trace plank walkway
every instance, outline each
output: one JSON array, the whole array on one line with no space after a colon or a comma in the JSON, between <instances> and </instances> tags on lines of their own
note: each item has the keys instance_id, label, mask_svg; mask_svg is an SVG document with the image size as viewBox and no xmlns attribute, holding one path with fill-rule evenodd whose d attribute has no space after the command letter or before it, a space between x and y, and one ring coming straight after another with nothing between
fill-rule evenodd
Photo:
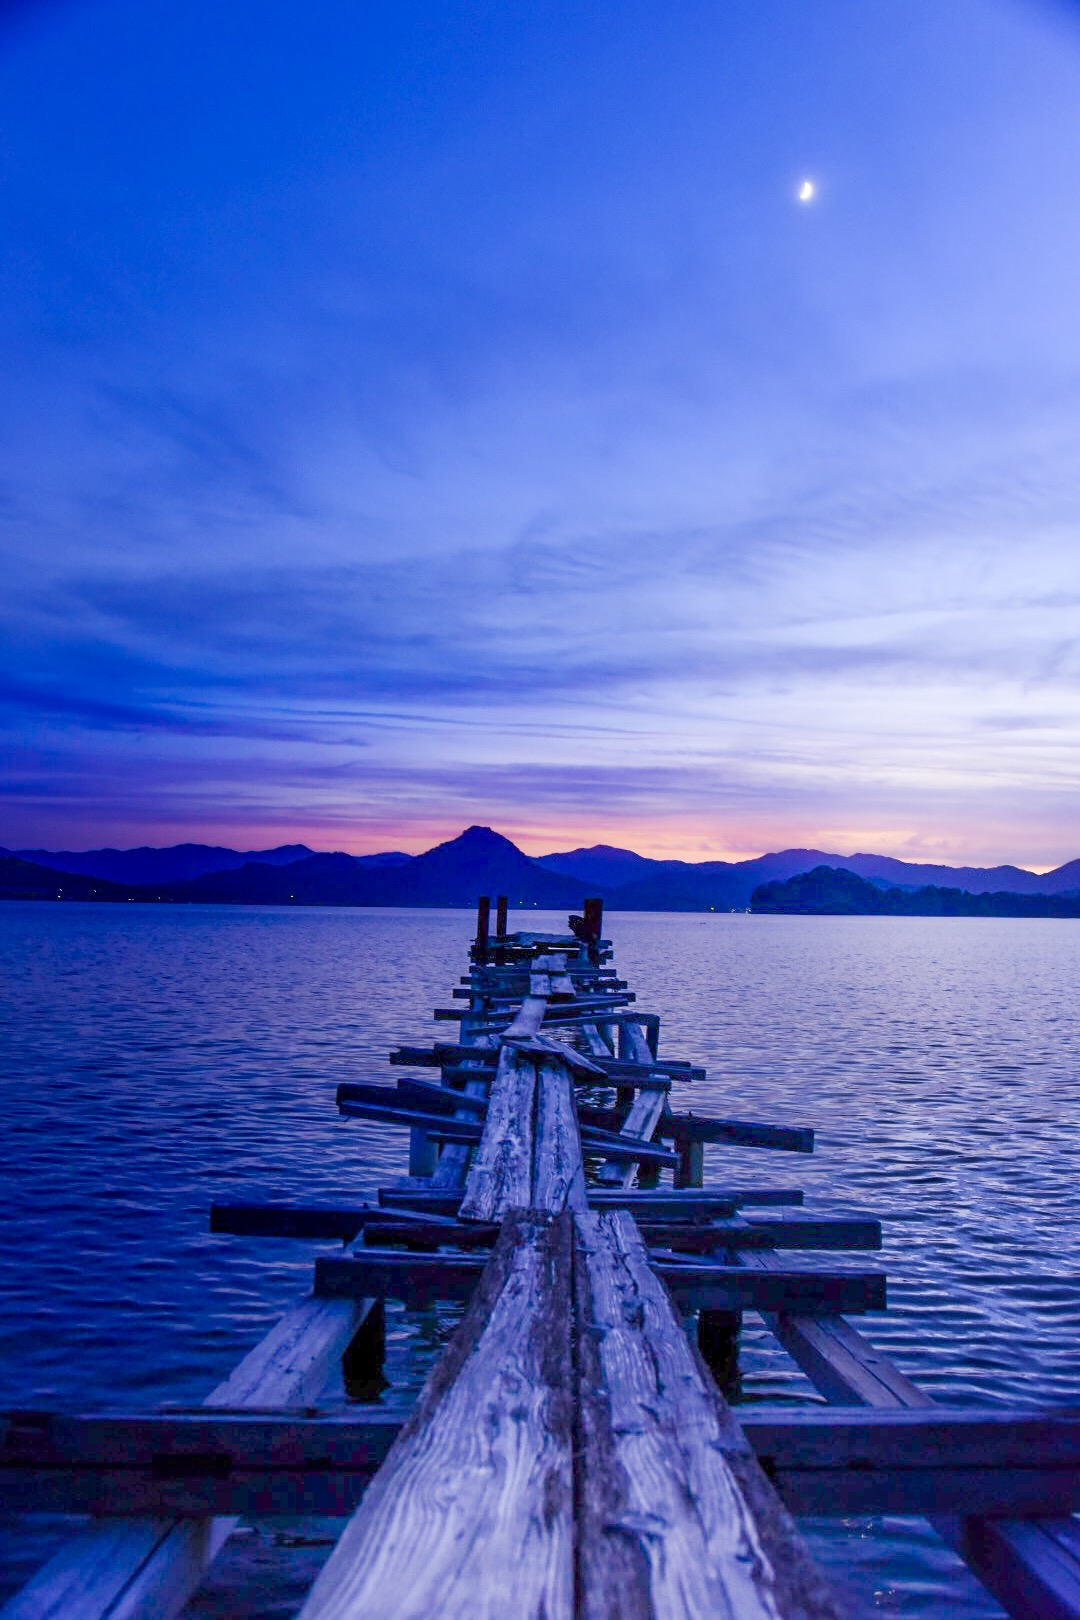
<instances>
[{"instance_id":1,"label":"plank walkway","mask_svg":"<svg viewBox=\"0 0 1080 1620\"><path fill-rule=\"evenodd\" d=\"M481 902L470 971L436 1018L457 1023L456 1039L394 1050L390 1063L415 1071L394 1085L357 1081L338 1087L340 1113L409 1132L409 1178L379 1191L378 1201L215 1205L210 1225L222 1233L343 1240L346 1252L316 1259L314 1289L194 1412L75 1417L8 1413L0 1427L0 1507L98 1514L0 1612L3 1620L161 1620L179 1613L240 1516L297 1511L340 1515L348 1522L302 1608L303 1619L479 1617L830 1620L844 1610L807 1555L790 1513L925 1513L1014 1616L1080 1620L1080 1413L955 1411L935 1406L846 1319L887 1303L881 1271L827 1258L790 1263L779 1251L876 1250L880 1223L746 1212L803 1203L799 1189L766 1182L704 1187L705 1144L806 1154L814 1135L805 1125L712 1118L672 1107L673 1084L702 1077L691 1062L659 1056L659 1019L641 1011L611 966L597 901L560 936L507 931L504 900L492 934L489 902ZM378 1377L384 1298L463 1300L464 1318L403 1424L376 1404L329 1417L314 1405L337 1359ZM756 1309L835 1410L730 1409L710 1372L734 1373L743 1310ZM685 1327L696 1316L699 1351Z\"/></svg>"}]
</instances>

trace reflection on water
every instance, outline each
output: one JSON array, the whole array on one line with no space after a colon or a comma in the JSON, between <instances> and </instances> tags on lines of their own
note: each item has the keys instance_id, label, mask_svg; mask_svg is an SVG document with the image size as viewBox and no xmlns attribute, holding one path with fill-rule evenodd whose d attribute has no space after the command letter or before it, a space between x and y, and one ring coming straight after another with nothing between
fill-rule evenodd
<instances>
[{"instance_id":1,"label":"reflection on water","mask_svg":"<svg viewBox=\"0 0 1080 1620\"><path fill-rule=\"evenodd\" d=\"M210 1237L206 1211L213 1198L362 1197L405 1168L406 1133L336 1117L333 1089L342 1078L387 1080L390 1045L433 1038L430 1014L462 971L471 920L465 912L0 905L0 1068L5 1126L0 1155L9 1238L0 1252L0 1405L94 1407L200 1400L295 1296L307 1290L314 1244ZM706 1065L709 1081L684 1089L695 1109L816 1127L814 1158L708 1147L705 1175L802 1185L813 1211L879 1213L885 1222L890 1312L866 1323L873 1338L929 1393L958 1403L1080 1400L1080 1146L1074 1124L1080 1081L1080 1026L1075 1007L1080 928L1065 920L826 918L611 914L617 964L648 1009L661 1013L663 1050ZM991 1616L999 1612L920 1521L891 1519L807 1526L819 1557L844 1569L861 1606L886 1614ZM389 1323L389 1401L407 1402L452 1325L453 1313L394 1312ZM744 1399L806 1399L813 1392L751 1315L744 1336Z\"/></svg>"}]
</instances>

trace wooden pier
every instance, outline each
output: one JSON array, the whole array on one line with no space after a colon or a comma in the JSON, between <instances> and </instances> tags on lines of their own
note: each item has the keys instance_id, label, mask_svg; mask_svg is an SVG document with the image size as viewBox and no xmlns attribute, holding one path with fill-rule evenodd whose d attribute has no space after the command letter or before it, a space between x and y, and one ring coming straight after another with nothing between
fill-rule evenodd
<instances>
[{"instance_id":1,"label":"wooden pier","mask_svg":"<svg viewBox=\"0 0 1080 1620\"><path fill-rule=\"evenodd\" d=\"M658 1017L643 1013L612 965L597 901L562 936L508 931L506 902L481 901L469 972L435 1020L458 1024L453 1039L391 1053L402 1079L340 1085L339 1112L409 1131L409 1175L369 1204L280 1203L215 1205L210 1223L220 1233L342 1241L344 1250L315 1259L313 1290L196 1410L106 1416L9 1412L0 1431L0 1498L5 1511L92 1514L93 1520L0 1611L3 1620L162 1620L180 1612L241 1517L319 1512L342 1519L341 1535L301 1610L304 1619L633 1620L829 1620L846 1612L801 1543L791 1514L925 1514L1011 1614L1037 1620L1080 1620L1080 1410L958 1409L935 1405L847 1319L886 1308L883 1272L833 1255L881 1247L876 1219L820 1219L804 1211L798 1188L757 1181L703 1185L706 1143L808 1154L812 1129L681 1112L675 1100L703 1071L660 1053ZM404 1422L375 1401L356 1401L346 1415L319 1410L319 1394L342 1359L353 1391L375 1388L382 1368L384 1299L464 1301L463 1319ZM797 1408L732 1406L742 1312L756 1310L829 1404Z\"/></svg>"}]
</instances>

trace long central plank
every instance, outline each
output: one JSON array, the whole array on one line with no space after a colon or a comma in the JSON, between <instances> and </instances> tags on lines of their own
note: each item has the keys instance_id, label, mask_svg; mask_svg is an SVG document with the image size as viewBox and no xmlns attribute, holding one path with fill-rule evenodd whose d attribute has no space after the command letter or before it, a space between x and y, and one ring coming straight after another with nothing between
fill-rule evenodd
<instances>
[{"instance_id":1,"label":"long central plank","mask_svg":"<svg viewBox=\"0 0 1080 1620\"><path fill-rule=\"evenodd\" d=\"M795 1616L835 1620L839 1610L691 1346L629 1214L584 1212L576 1217L575 1283L580 1366L579 1559L582 1620L630 1616L661 1620L705 1620L716 1615L741 1620L782 1620Z\"/></svg>"},{"instance_id":2,"label":"long central plank","mask_svg":"<svg viewBox=\"0 0 1080 1620\"><path fill-rule=\"evenodd\" d=\"M307 1620L501 1620L553 1620L574 1613L573 1454L570 1281L571 1269L571 1217L511 1216L454 1339L432 1373L404 1429L313 1587L301 1615Z\"/></svg>"}]
</instances>

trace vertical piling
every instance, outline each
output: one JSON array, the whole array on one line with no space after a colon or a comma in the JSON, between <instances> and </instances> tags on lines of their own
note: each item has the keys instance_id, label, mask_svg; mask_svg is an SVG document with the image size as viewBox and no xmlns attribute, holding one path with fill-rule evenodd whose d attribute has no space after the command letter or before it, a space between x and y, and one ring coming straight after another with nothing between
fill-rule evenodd
<instances>
[{"instance_id":1,"label":"vertical piling","mask_svg":"<svg viewBox=\"0 0 1080 1620\"><path fill-rule=\"evenodd\" d=\"M478 899L477 912L477 929L475 942L470 953L474 962L480 965L487 964L489 953L489 931L491 902L489 896L482 896Z\"/></svg>"}]
</instances>

